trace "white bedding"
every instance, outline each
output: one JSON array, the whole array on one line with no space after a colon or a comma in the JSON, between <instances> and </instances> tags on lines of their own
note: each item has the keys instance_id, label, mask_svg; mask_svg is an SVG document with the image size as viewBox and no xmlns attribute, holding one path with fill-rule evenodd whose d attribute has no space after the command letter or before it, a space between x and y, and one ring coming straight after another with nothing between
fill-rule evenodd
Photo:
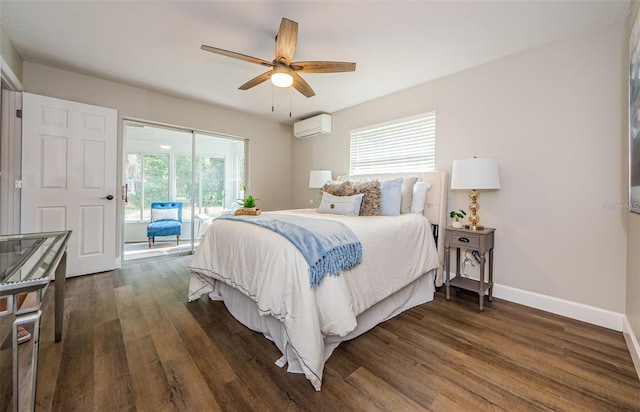
<instances>
[{"instance_id":1,"label":"white bedding","mask_svg":"<svg viewBox=\"0 0 640 412\"><path fill-rule=\"evenodd\" d=\"M240 291L256 303L260 315L274 317L283 323L279 331L259 329L277 344L283 355L282 362L296 363L294 370L299 368L316 389L320 389L324 363L326 359L325 338L332 336L343 337L355 332L357 325L356 317L387 297L399 291L439 265L439 260L429 221L424 216L411 214L390 217L384 216L349 216L318 214L314 208L270 213L289 213L314 218L338 220L351 228L363 245L363 263L337 276L329 276L315 289L310 288L307 262L299 251L281 235L255 225L229 220L218 220L212 224L200 244L189 267L191 274L189 300L197 299L206 292L213 298L222 299L224 294L215 282L222 282Z\"/></svg>"}]
</instances>

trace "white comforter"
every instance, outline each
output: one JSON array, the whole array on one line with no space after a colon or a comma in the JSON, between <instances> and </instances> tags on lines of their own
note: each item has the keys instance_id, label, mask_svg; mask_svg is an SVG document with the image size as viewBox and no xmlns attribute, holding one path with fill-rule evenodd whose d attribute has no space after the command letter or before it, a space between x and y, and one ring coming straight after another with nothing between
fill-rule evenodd
<instances>
[{"instance_id":1,"label":"white comforter","mask_svg":"<svg viewBox=\"0 0 640 412\"><path fill-rule=\"evenodd\" d=\"M214 298L215 282L220 281L238 289L255 301L261 315L270 315L283 322L287 342L296 354L303 371L316 389L320 389L324 359L323 336L332 335L344 336L356 327L356 316L383 299L401 289L428 271L438 267L438 257L429 222L422 215L408 214L393 217L379 216L348 216L320 214L313 208L269 213L295 214L312 218L338 220L351 228L363 245L363 260L361 264L336 276L329 276L315 289L310 289L308 265L301 253L283 236L259 226L230 220L217 220L210 227L200 244L189 267L191 274L189 301L197 299L204 293L210 293Z\"/></svg>"}]
</instances>

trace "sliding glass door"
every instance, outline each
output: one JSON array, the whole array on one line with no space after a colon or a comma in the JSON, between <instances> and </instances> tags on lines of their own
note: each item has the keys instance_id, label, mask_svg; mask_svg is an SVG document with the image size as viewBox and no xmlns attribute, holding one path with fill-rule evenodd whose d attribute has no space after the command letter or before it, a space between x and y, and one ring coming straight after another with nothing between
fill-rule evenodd
<instances>
[{"instance_id":1,"label":"sliding glass door","mask_svg":"<svg viewBox=\"0 0 640 412\"><path fill-rule=\"evenodd\" d=\"M124 251L123 256L125 260L161 255L192 252L215 216L232 210L237 199L242 197L245 177L244 160L245 143L243 139L213 134L183 130L130 121L125 121L125 163L124 178L128 194L124 209ZM151 242L147 234L147 227L154 219L152 202L178 202L182 203L181 216L182 234L180 243L176 236L153 237Z\"/></svg>"}]
</instances>

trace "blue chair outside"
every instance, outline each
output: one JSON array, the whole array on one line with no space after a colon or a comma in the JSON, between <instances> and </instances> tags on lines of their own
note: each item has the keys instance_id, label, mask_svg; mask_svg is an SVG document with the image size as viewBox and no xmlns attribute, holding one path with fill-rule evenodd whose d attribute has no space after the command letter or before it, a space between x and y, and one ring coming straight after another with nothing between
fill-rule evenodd
<instances>
[{"instance_id":1,"label":"blue chair outside","mask_svg":"<svg viewBox=\"0 0 640 412\"><path fill-rule=\"evenodd\" d=\"M177 236L177 245L179 245L180 239L182 232L182 214L183 202L151 202L151 217L152 221L147 227L147 233L149 248L155 243L155 236Z\"/></svg>"}]
</instances>

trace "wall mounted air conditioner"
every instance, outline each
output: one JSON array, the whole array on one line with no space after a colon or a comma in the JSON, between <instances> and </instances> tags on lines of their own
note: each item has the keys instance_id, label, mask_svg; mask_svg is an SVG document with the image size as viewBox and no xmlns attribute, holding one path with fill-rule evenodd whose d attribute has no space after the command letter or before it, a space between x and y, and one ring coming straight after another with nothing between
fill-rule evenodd
<instances>
[{"instance_id":1,"label":"wall mounted air conditioner","mask_svg":"<svg viewBox=\"0 0 640 412\"><path fill-rule=\"evenodd\" d=\"M328 114L321 114L295 123L294 124L294 136L300 139L318 135L330 133L331 131L331 116Z\"/></svg>"}]
</instances>

